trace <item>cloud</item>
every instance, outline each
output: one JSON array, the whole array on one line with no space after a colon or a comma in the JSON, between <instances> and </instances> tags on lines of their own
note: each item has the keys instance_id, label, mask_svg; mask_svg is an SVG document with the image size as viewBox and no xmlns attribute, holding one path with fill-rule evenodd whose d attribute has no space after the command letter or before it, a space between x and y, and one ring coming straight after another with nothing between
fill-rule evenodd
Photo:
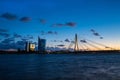
<instances>
[{"instance_id":1,"label":"cloud","mask_svg":"<svg viewBox=\"0 0 120 80\"><path fill-rule=\"evenodd\" d=\"M21 45L21 46L25 45L25 42L27 41L18 41L17 40L16 45Z\"/></svg>"},{"instance_id":2,"label":"cloud","mask_svg":"<svg viewBox=\"0 0 120 80\"><path fill-rule=\"evenodd\" d=\"M65 42L70 42L70 40L69 39L65 39Z\"/></svg>"},{"instance_id":3,"label":"cloud","mask_svg":"<svg viewBox=\"0 0 120 80\"><path fill-rule=\"evenodd\" d=\"M103 37L100 37L100 39L103 39Z\"/></svg>"},{"instance_id":4,"label":"cloud","mask_svg":"<svg viewBox=\"0 0 120 80\"><path fill-rule=\"evenodd\" d=\"M57 34L59 33L55 31L54 34L58 35Z\"/></svg>"},{"instance_id":5,"label":"cloud","mask_svg":"<svg viewBox=\"0 0 120 80\"><path fill-rule=\"evenodd\" d=\"M75 41L71 41L71 43L75 43Z\"/></svg>"},{"instance_id":6,"label":"cloud","mask_svg":"<svg viewBox=\"0 0 120 80\"><path fill-rule=\"evenodd\" d=\"M66 26L71 27L75 27L77 24L74 22L69 22L65 23L64 24L62 23L57 23L52 25L52 27L62 27Z\"/></svg>"},{"instance_id":7,"label":"cloud","mask_svg":"<svg viewBox=\"0 0 120 80\"><path fill-rule=\"evenodd\" d=\"M61 27L65 26L65 24L59 23L55 23L57 24L53 24L52 27Z\"/></svg>"},{"instance_id":8,"label":"cloud","mask_svg":"<svg viewBox=\"0 0 120 80\"><path fill-rule=\"evenodd\" d=\"M74 22L68 22L64 25L68 26L73 27L77 26L76 25L76 23Z\"/></svg>"},{"instance_id":9,"label":"cloud","mask_svg":"<svg viewBox=\"0 0 120 80\"><path fill-rule=\"evenodd\" d=\"M17 49L14 43L5 44L1 43L0 44L0 49L3 50L13 49Z\"/></svg>"},{"instance_id":10,"label":"cloud","mask_svg":"<svg viewBox=\"0 0 120 80\"><path fill-rule=\"evenodd\" d=\"M57 40L52 41L55 42L57 42Z\"/></svg>"},{"instance_id":11,"label":"cloud","mask_svg":"<svg viewBox=\"0 0 120 80\"><path fill-rule=\"evenodd\" d=\"M8 30L4 29L0 29L0 32L8 32Z\"/></svg>"},{"instance_id":12,"label":"cloud","mask_svg":"<svg viewBox=\"0 0 120 80\"><path fill-rule=\"evenodd\" d=\"M9 13L5 13L1 15L1 17L6 19L9 20L13 20L17 19L17 16L14 14Z\"/></svg>"},{"instance_id":13,"label":"cloud","mask_svg":"<svg viewBox=\"0 0 120 80\"><path fill-rule=\"evenodd\" d=\"M23 17L19 20L23 22L28 22L32 20L30 17Z\"/></svg>"},{"instance_id":14,"label":"cloud","mask_svg":"<svg viewBox=\"0 0 120 80\"><path fill-rule=\"evenodd\" d=\"M55 51L66 50L66 48L62 48L56 47L46 47L47 50Z\"/></svg>"},{"instance_id":15,"label":"cloud","mask_svg":"<svg viewBox=\"0 0 120 80\"><path fill-rule=\"evenodd\" d=\"M21 38L22 41L27 41L29 40L25 38Z\"/></svg>"},{"instance_id":16,"label":"cloud","mask_svg":"<svg viewBox=\"0 0 120 80\"><path fill-rule=\"evenodd\" d=\"M8 50L12 49L16 50L19 49L24 50L25 48L25 42L23 41L19 41L15 42L11 40L7 40L9 39L6 40L5 38L5 40L0 43L0 49L4 50ZM8 41L8 42L7 43L7 41Z\"/></svg>"},{"instance_id":17,"label":"cloud","mask_svg":"<svg viewBox=\"0 0 120 80\"><path fill-rule=\"evenodd\" d=\"M93 35L98 36L100 36L100 34L96 32L94 33L93 34Z\"/></svg>"},{"instance_id":18,"label":"cloud","mask_svg":"<svg viewBox=\"0 0 120 80\"><path fill-rule=\"evenodd\" d=\"M38 43L36 42L32 42L36 45L38 45Z\"/></svg>"},{"instance_id":19,"label":"cloud","mask_svg":"<svg viewBox=\"0 0 120 80\"><path fill-rule=\"evenodd\" d=\"M47 34L57 35L58 33L55 31L48 31Z\"/></svg>"},{"instance_id":20,"label":"cloud","mask_svg":"<svg viewBox=\"0 0 120 80\"><path fill-rule=\"evenodd\" d=\"M61 44L56 46L60 47L64 47L66 45Z\"/></svg>"},{"instance_id":21,"label":"cloud","mask_svg":"<svg viewBox=\"0 0 120 80\"><path fill-rule=\"evenodd\" d=\"M33 39L35 38L31 35L26 35L28 36L21 37L22 42L23 41L27 41L31 39Z\"/></svg>"},{"instance_id":22,"label":"cloud","mask_svg":"<svg viewBox=\"0 0 120 80\"><path fill-rule=\"evenodd\" d=\"M0 36L5 37L6 38L10 36L10 34L9 34L7 29L0 29Z\"/></svg>"},{"instance_id":23,"label":"cloud","mask_svg":"<svg viewBox=\"0 0 120 80\"><path fill-rule=\"evenodd\" d=\"M2 40L0 43L0 50L5 50L14 49L18 50L16 49L25 50L25 47L26 39L22 39L17 41L16 42L14 38L9 38ZM31 42L34 43L36 46L37 44L37 42Z\"/></svg>"},{"instance_id":24,"label":"cloud","mask_svg":"<svg viewBox=\"0 0 120 80\"><path fill-rule=\"evenodd\" d=\"M59 41L62 42L64 41Z\"/></svg>"},{"instance_id":25,"label":"cloud","mask_svg":"<svg viewBox=\"0 0 120 80\"><path fill-rule=\"evenodd\" d=\"M47 21L44 19L40 19L40 23L45 24L46 24Z\"/></svg>"},{"instance_id":26,"label":"cloud","mask_svg":"<svg viewBox=\"0 0 120 80\"><path fill-rule=\"evenodd\" d=\"M40 34L43 35L48 35L46 34L55 35L59 34L55 31L46 31L48 32L41 31Z\"/></svg>"},{"instance_id":27,"label":"cloud","mask_svg":"<svg viewBox=\"0 0 120 80\"><path fill-rule=\"evenodd\" d=\"M33 39L35 38L31 35L27 35L26 38L29 39Z\"/></svg>"},{"instance_id":28,"label":"cloud","mask_svg":"<svg viewBox=\"0 0 120 80\"><path fill-rule=\"evenodd\" d=\"M6 38L8 39L4 39L4 40L0 42L3 44L9 44L13 42L14 42L14 38Z\"/></svg>"},{"instance_id":29,"label":"cloud","mask_svg":"<svg viewBox=\"0 0 120 80\"><path fill-rule=\"evenodd\" d=\"M64 41L60 40L51 40L51 42L61 42L62 43Z\"/></svg>"},{"instance_id":30,"label":"cloud","mask_svg":"<svg viewBox=\"0 0 120 80\"><path fill-rule=\"evenodd\" d=\"M97 32L93 29L89 30L92 32L94 36L98 36L101 40L102 39L104 38Z\"/></svg>"},{"instance_id":31,"label":"cloud","mask_svg":"<svg viewBox=\"0 0 120 80\"><path fill-rule=\"evenodd\" d=\"M41 35L45 35L45 32L43 31L40 32Z\"/></svg>"},{"instance_id":32,"label":"cloud","mask_svg":"<svg viewBox=\"0 0 120 80\"><path fill-rule=\"evenodd\" d=\"M80 42L84 43L88 43L87 42L86 40L80 40Z\"/></svg>"},{"instance_id":33,"label":"cloud","mask_svg":"<svg viewBox=\"0 0 120 80\"><path fill-rule=\"evenodd\" d=\"M89 30L94 33L96 31L93 29Z\"/></svg>"},{"instance_id":34,"label":"cloud","mask_svg":"<svg viewBox=\"0 0 120 80\"><path fill-rule=\"evenodd\" d=\"M22 36L16 33L13 34L14 38L21 38Z\"/></svg>"},{"instance_id":35,"label":"cloud","mask_svg":"<svg viewBox=\"0 0 120 80\"><path fill-rule=\"evenodd\" d=\"M0 32L0 36L5 37L10 37L10 34L6 33L4 33Z\"/></svg>"},{"instance_id":36,"label":"cloud","mask_svg":"<svg viewBox=\"0 0 120 80\"><path fill-rule=\"evenodd\" d=\"M53 34L53 32L52 31L48 31L47 34Z\"/></svg>"}]
</instances>

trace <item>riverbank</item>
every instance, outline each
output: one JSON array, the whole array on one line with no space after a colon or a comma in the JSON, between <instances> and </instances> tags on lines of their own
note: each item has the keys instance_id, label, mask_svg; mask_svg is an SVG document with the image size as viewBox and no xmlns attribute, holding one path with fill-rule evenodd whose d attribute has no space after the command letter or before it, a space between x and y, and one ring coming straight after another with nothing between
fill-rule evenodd
<instances>
[{"instance_id":1,"label":"riverbank","mask_svg":"<svg viewBox=\"0 0 120 80\"><path fill-rule=\"evenodd\" d=\"M32 52L20 51L0 51L0 54L100 54L104 53L105 54L116 53L120 53L120 50L102 50L104 51L100 50L102 51L71 51L73 52L69 51L59 51L45 52L31 51Z\"/></svg>"}]
</instances>

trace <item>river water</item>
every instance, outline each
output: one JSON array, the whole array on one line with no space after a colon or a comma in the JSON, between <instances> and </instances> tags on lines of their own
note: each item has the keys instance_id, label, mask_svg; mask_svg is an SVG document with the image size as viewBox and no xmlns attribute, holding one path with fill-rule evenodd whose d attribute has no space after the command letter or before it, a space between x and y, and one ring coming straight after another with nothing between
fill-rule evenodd
<instances>
[{"instance_id":1,"label":"river water","mask_svg":"<svg viewBox=\"0 0 120 80\"><path fill-rule=\"evenodd\" d=\"M18 54L1 54L0 57L0 80L120 80L120 54L112 53L114 54L43 54Z\"/></svg>"}]
</instances>

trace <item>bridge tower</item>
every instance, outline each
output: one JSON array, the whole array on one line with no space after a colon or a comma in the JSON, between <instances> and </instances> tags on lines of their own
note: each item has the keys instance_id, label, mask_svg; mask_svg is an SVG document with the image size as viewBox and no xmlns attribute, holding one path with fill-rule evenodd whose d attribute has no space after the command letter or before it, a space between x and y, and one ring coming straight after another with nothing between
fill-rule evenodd
<instances>
[{"instance_id":1,"label":"bridge tower","mask_svg":"<svg viewBox=\"0 0 120 80\"><path fill-rule=\"evenodd\" d=\"M75 42L74 51L79 51L78 40L77 34L75 34Z\"/></svg>"}]
</instances>

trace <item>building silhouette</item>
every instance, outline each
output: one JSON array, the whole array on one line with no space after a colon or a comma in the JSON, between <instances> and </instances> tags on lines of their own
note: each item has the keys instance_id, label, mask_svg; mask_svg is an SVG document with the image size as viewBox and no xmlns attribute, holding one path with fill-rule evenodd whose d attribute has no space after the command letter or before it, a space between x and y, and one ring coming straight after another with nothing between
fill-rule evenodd
<instances>
[{"instance_id":1,"label":"building silhouette","mask_svg":"<svg viewBox=\"0 0 120 80\"><path fill-rule=\"evenodd\" d=\"M31 43L27 41L25 47L26 52L36 51L35 50L35 44L33 43Z\"/></svg>"},{"instance_id":2,"label":"building silhouette","mask_svg":"<svg viewBox=\"0 0 120 80\"><path fill-rule=\"evenodd\" d=\"M25 44L25 51L28 52L29 52L29 44L28 40Z\"/></svg>"},{"instance_id":3,"label":"building silhouette","mask_svg":"<svg viewBox=\"0 0 120 80\"><path fill-rule=\"evenodd\" d=\"M38 37L38 52L45 52L46 50L46 39L40 39L40 37Z\"/></svg>"}]
</instances>

